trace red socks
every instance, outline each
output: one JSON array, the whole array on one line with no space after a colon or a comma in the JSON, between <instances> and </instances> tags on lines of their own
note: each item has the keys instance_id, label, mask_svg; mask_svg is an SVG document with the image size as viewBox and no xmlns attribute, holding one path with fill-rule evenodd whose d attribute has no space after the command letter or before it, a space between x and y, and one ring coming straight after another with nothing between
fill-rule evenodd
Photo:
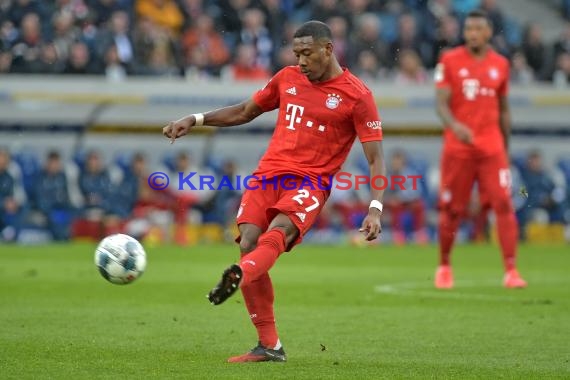
<instances>
[{"instance_id":1,"label":"red socks","mask_svg":"<svg viewBox=\"0 0 570 380\"><path fill-rule=\"evenodd\" d=\"M506 213L496 213L498 232L499 241L501 248L505 270L509 271L516 268L516 250L518 239L518 229L516 217L511 211Z\"/></svg>"},{"instance_id":2,"label":"red socks","mask_svg":"<svg viewBox=\"0 0 570 380\"><path fill-rule=\"evenodd\" d=\"M279 255L285 251L285 241L286 237L283 231L277 229L273 229L261 235L258 241L257 247L253 251L242 257L239 264L243 272L243 278L241 284L242 287L248 285L263 274L268 272L271 267L273 266Z\"/></svg>"},{"instance_id":3,"label":"red socks","mask_svg":"<svg viewBox=\"0 0 570 380\"><path fill-rule=\"evenodd\" d=\"M505 270L508 271L516 268L516 250L518 239L518 228L515 215L511 212L496 212L498 233L504 264ZM440 213L439 224L440 263L440 265L450 265L450 256L456 233L460 222L460 218L455 217L449 212L443 211Z\"/></svg>"},{"instance_id":4,"label":"red socks","mask_svg":"<svg viewBox=\"0 0 570 380\"><path fill-rule=\"evenodd\" d=\"M280 344L276 328L273 306L274 298L273 286L268 271L273 265L281 253L285 251L285 235L280 229L275 229L261 235L258 241L257 248L247 254L243 255L240 261L240 266L243 273L243 277L240 287L252 322L256 328L260 342L265 347L273 349L279 349Z\"/></svg>"},{"instance_id":5,"label":"red socks","mask_svg":"<svg viewBox=\"0 0 570 380\"><path fill-rule=\"evenodd\" d=\"M278 336L276 328L273 306L274 299L274 295L272 283L269 274L265 273L256 280L245 286L241 286L242 294L252 322L257 330L259 340L264 347L274 349L278 343Z\"/></svg>"},{"instance_id":6,"label":"red socks","mask_svg":"<svg viewBox=\"0 0 570 380\"><path fill-rule=\"evenodd\" d=\"M456 233L460 222L460 218L451 214L449 211L442 210L439 216L439 236L440 258L440 264L445 266L450 265L450 256L452 247L454 243Z\"/></svg>"}]
</instances>

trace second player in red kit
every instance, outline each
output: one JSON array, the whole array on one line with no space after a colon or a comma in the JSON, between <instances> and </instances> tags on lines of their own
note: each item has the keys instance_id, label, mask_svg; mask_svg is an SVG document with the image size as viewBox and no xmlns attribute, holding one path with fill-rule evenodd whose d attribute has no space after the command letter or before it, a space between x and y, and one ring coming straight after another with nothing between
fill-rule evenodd
<instances>
[{"instance_id":1,"label":"second player in red kit","mask_svg":"<svg viewBox=\"0 0 570 380\"><path fill-rule=\"evenodd\" d=\"M292 249L312 226L330 194L329 180L341 169L356 138L360 141L369 164L371 177L386 175L383 156L381 122L372 92L347 69L340 66L334 54L330 28L322 22L311 21L304 24L296 31L293 41L293 50L299 65L282 68L265 86L245 102L205 113L191 115L171 123L163 129L163 134L173 140L187 134L191 127L203 125L225 127L247 123L261 114L275 109L279 109L274 133L267 150L253 174L258 180L250 181L242 199L237 218L241 256L239 263L230 266L223 272L221 280L207 295L212 304L220 305L240 288L251 319L258 333L258 345L245 354L230 358L229 362L285 361L286 356L277 333L273 306L274 296L272 283L268 272L281 254ZM361 229L367 241L376 239L380 234L383 190L373 189L369 212L363 222Z\"/></svg>"},{"instance_id":2,"label":"second player in red kit","mask_svg":"<svg viewBox=\"0 0 570 380\"><path fill-rule=\"evenodd\" d=\"M450 261L450 256L456 233L471 196L473 185L477 182L482 198L489 200L496 217L500 244L503 255L505 274L503 281L504 286L510 288L526 287L526 283L520 276L516 267L516 253L518 237L518 227L511 199L511 179L508 155L510 128L510 113L508 105L509 64L506 58L493 51L488 42L492 34L492 28L485 12L473 11L467 17L464 28L465 45L446 51L442 56L435 70L435 79L437 90L437 111L445 126L444 135L444 145L441 163L440 211L439 228L440 262L435 279L435 287L447 289L453 287L454 282Z\"/></svg>"}]
</instances>

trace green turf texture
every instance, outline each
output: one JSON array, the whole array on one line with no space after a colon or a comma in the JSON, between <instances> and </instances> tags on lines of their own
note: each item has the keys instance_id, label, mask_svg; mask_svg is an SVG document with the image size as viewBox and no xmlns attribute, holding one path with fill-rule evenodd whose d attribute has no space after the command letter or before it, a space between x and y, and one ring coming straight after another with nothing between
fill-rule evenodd
<instances>
[{"instance_id":1,"label":"green turf texture","mask_svg":"<svg viewBox=\"0 0 570 380\"><path fill-rule=\"evenodd\" d=\"M147 247L148 265L146 274L131 285L112 285L98 274L93 261L94 245L85 243L36 247L0 246L0 379L50 378L59 379L121 378L240 379L386 379L432 378L531 379L570 378L570 248L566 246L524 246L520 248L520 270L531 286L523 291L502 289L502 267L497 247L489 245L457 246L453 260L457 287L451 291L436 291L432 286L437 247L397 247L301 246L282 256L271 272L275 288L277 324L289 361L285 363L226 364L228 356L246 352L256 344L256 336L239 293L220 306L211 306L204 296L217 281L222 270L238 257L234 245L206 245L191 247Z\"/></svg>"}]
</instances>

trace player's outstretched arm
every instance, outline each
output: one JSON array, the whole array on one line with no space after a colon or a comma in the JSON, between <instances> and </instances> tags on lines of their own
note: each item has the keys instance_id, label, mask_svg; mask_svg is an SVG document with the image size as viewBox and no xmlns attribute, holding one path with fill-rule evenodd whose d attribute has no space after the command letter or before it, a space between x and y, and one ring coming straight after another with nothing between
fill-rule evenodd
<instances>
[{"instance_id":1,"label":"player's outstretched arm","mask_svg":"<svg viewBox=\"0 0 570 380\"><path fill-rule=\"evenodd\" d=\"M371 186L371 191L372 201L369 208L369 212L362 224L360 231L364 233L366 240L371 241L376 239L381 232L381 223L380 218L382 214L382 202L384 190ZM386 174L386 170L382 145L382 141L371 141L363 143L363 149L369 165L371 182L374 177L381 176L385 178Z\"/></svg>"},{"instance_id":2,"label":"player's outstretched arm","mask_svg":"<svg viewBox=\"0 0 570 380\"><path fill-rule=\"evenodd\" d=\"M241 103L234 105L218 109L204 113L188 115L178 120L169 122L163 129L163 135L171 139L171 144L176 139L189 133L190 129L194 126L200 126L204 125L220 127L227 127L244 124L254 119L264 112L260 108L251 98Z\"/></svg>"}]
</instances>

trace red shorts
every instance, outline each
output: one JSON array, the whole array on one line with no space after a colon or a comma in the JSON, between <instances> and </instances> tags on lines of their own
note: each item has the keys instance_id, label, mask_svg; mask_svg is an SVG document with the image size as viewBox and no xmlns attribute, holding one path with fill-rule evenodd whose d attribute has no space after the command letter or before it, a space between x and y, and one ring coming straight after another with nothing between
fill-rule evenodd
<instances>
[{"instance_id":1,"label":"red shorts","mask_svg":"<svg viewBox=\"0 0 570 380\"><path fill-rule=\"evenodd\" d=\"M241 201L237 216L237 224L250 223L255 225L265 232L269 226L274 217L281 213L286 214L299 230L299 235L295 241L287 247L287 252L301 242L303 237L310 229L316 220L330 194L330 190L322 190L315 184L309 185L303 177L290 175L275 177L271 179L255 179L250 181Z\"/></svg>"},{"instance_id":2,"label":"red shorts","mask_svg":"<svg viewBox=\"0 0 570 380\"><path fill-rule=\"evenodd\" d=\"M474 183L477 181L481 202L487 204L497 212L507 212L513 211L511 196L511 174L508 159L504 153L478 158L460 158L444 151L441 162L441 179L439 201L439 209L446 209L461 216L465 215L471 196Z\"/></svg>"}]
</instances>

